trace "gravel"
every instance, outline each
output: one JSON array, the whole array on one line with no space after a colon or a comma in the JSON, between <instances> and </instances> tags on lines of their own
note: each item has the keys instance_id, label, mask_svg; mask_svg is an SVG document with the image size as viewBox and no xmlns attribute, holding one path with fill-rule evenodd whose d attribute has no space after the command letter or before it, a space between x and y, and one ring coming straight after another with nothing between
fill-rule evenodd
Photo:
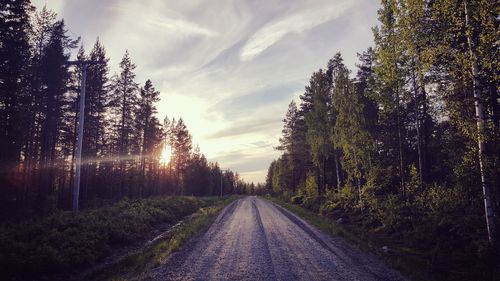
<instances>
[{"instance_id":1,"label":"gravel","mask_svg":"<svg viewBox=\"0 0 500 281\"><path fill-rule=\"evenodd\" d=\"M191 241L180 251L173 254L167 264L156 269L148 280L319 280L361 280L365 281L378 280L390 281L405 280L399 273L389 268L374 256L363 252L357 248L350 245L340 237L332 237L324 234L290 212L268 201L252 196L234 202L225 208L205 234Z\"/></svg>"}]
</instances>

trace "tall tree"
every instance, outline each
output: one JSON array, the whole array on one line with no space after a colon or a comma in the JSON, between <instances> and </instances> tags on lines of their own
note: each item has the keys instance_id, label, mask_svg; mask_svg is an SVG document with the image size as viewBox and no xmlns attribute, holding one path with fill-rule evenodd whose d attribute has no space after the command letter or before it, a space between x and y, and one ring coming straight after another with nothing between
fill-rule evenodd
<instances>
[{"instance_id":1,"label":"tall tree","mask_svg":"<svg viewBox=\"0 0 500 281\"><path fill-rule=\"evenodd\" d=\"M426 74L429 68L429 63L427 57L427 46L431 45L432 35L432 24L430 20L430 10L427 5L427 1L417 0L400 1L400 10L398 15L401 27L401 37L400 44L404 47L407 58L405 67L410 83L410 91L413 92L414 121L415 125L418 160L418 165L419 181L421 185L427 182L429 173L428 152L429 135L431 128L431 119L428 113L428 101L426 89L427 83Z\"/></svg>"},{"instance_id":2,"label":"tall tree","mask_svg":"<svg viewBox=\"0 0 500 281\"><path fill-rule=\"evenodd\" d=\"M184 174L188 166L191 155L192 143L192 138L182 118L180 118L178 122L171 125L175 125L172 131L173 143L172 141L173 155L177 177L177 186L181 188L178 192L182 195L185 193L183 180Z\"/></svg>"},{"instance_id":3,"label":"tall tree","mask_svg":"<svg viewBox=\"0 0 500 281\"><path fill-rule=\"evenodd\" d=\"M326 172L326 163L331 153L330 139L331 121L329 117L330 108L331 104L329 87L327 75L321 69L311 75L310 83L306 88L306 92L310 92L312 99L312 107L311 111L305 114L305 119L307 126L307 141L311 149L311 159L315 166L318 179L318 193L322 194L325 188Z\"/></svg>"},{"instance_id":4,"label":"tall tree","mask_svg":"<svg viewBox=\"0 0 500 281\"><path fill-rule=\"evenodd\" d=\"M155 103L159 101L159 92L155 90L151 81L148 79L145 83L144 87L141 88L135 115L136 117L136 130L139 135L138 137L141 141L140 147L141 163L141 174L144 183L146 165L146 161L150 159L152 153L154 148L156 131L154 128L158 126L158 121L154 115L157 111Z\"/></svg>"},{"instance_id":5,"label":"tall tree","mask_svg":"<svg viewBox=\"0 0 500 281\"><path fill-rule=\"evenodd\" d=\"M481 83L478 53L477 48L478 42L474 42L473 37L477 36L472 24L471 11L472 7L468 0L464 0L463 4L464 6L465 30L469 54L470 66L472 77L472 90L474 98L474 103L476 118L477 132L478 154L481 178L484 200L485 214L489 240L493 245L496 241L496 232L495 219L491 191L491 169L488 165L488 160L489 156L486 145L487 143L487 127L486 123L487 119L486 113L487 114L485 102L482 92L485 90ZM489 16L492 17L491 13Z\"/></svg>"},{"instance_id":6,"label":"tall tree","mask_svg":"<svg viewBox=\"0 0 500 281\"><path fill-rule=\"evenodd\" d=\"M399 41L401 31L397 21L398 6L396 0L382 0L381 7L378 11L380 26L373 29L375 45L374 54L374 62L373 69L379 79L377 79L377 87L374 96L380 106L379 123L382 129L386 134L383 141L387 146L386 151L392 154L392 151L396 151L396 155L388 155L398 163L399 184L401 196L405 198L406 178L405 180L404 141L403 139L405 134L402 119L402 87L405 77L401 71L404 61L403 52L403 48Z\"/></svg>"},{"instance_id":7,"label":"tall tree","mask_svg":"<svg viewBox=\"0 0 500 281\"><path fill-rule=\"evenodd\" d=\"M86 87L85 125L84 132L84 148L85 156L94 158L103 154L105 142L105 131L107 126L106 113L106 107L110 101L108 79L108 75L109 69L108 64L109 60L106 56L106 52L104 47L98 39L97 39L88 57L89 60L103 62L102 64L90 65L87 70Z\"/></svg>"},{"instance_id":8,"label":"tall tree","mask_svg":"<svg viewBox=\"0 0 500 281\"><path fill-rule=\"evenodd\" d=\"M3 189L2 194L7 197L15 196L18 188L14 174L21 158L21 152L24 142L25 133L23 129L28 127L28 117L25 113L30 100L29 95L29 75L28 71L30 56L30 49L28 33L31 28L29 17L29 13L32 8L29 1L25 0L17 1L2 1L0 5L0 148L0 185Z\"/></svg>"},{"instance_id":9,"label":"tall tree","mask_svg":"<svg viewBox=\"0 0 500 281\"><path fill-rule=\"evenodd\" d=\"M126 159L131 155L133 142L134 123L134 109L137 103L137 97L138 85L135 81L135 75L134 71L136 67L132 62L127 50L120 63L120 74L114 77L111 85L113 93L110 99L110 105L112 108L114 116L116 117L114 125L114 147L115 151L119 156L120 168L120 192L123 194L125 188L123 179L126 167Z\"/></svg>"},{"instance_id":10,"label":"tall tree","mask_svg":"<svg viewBox=\"0 0 500 281\"><path fill-rule=\"evenodd\" d=\"M188 195L204 196L211 195L206 187L207 184L210 180L210 169L206 158L200 151L199 147L196 147L194 150L188 166L185 172L185 193Z\"/></svg>"},{"instance_id":11,"label":"tall tree","mask_svg":"<svg viewBox=\"0 0 500 281\"><path fill-rule=\"evenodd\" d=\"M360 94L356 89L353 82L349 78L349 71L343 62L340 52L335 57L336 63L336 67L333 72L333 86L332 101L336 114L333 137L335 147L342 150L343 154L342 162L345 170L351 181L358 187L359 198L361 201L361 185L366 173L369 169L369 158L373 149L373 145L368 131L367 133L364 112L364 106Z\"/></svg>"},{"instance_id":12,"label":"tall tree","mask_svg":"<svg viewBox=\"0 0 500 281\"><path fill-rule=\"evenodd\" d=\"M284 152L284 156L287 160L291 174L291 178L289 186L292 190L293 193L297 185L304 181L307 170L307 165L309 158L309 150L306 138L307 131L305 127L304 117L301 114L296 104L293 100L289 105L285 118L283 119L283 123L282 137L279 139L280 145L276 148Z\"/></svg>"},{"instance_id":13,"label":"tall tree","mask_svg":"<svg viewBox=\"0 0 500 281\"><path fill-rule=\"evenodd\" d=\"M50 39L44 51L44 55L42 59L42 85L43 89L42 93L44 98L42 99L43 107L43 120L41 130L40 158L42 169L40 180L39 200L43 201L45 197L53 192L57 152L57 148L60 138L62 119L64 115L64 105L66 101L66 94L68 91L68 84L70 77L70 73L68 67L65 63L68 59L70 55L69 50L76 47L77 41L70 39L66 32L63 21L59 21L54 25Z\"/></svg>"},{"instance_id":14,"label":"tall tree","mask_svg":"<svg viewBox=\"0 0 500 281\"><path fill-rule=\"evenodd\" d=\"M476 170L466 169L470 177L455 176L458 185L475 186L482 186L482 197L490 242L495 240L494 205L499 206L498 189L492 189L491 186L498 186L500 170L500 155L498 127L498 102L497 89L498 73L497 36L498 30L497 3L493 1L442 0L430 3L431 21L433 28L433 43L429 46L428 51L432 64L432 82L438 85L438 97L445 106L445 115L449 120L450 127L460 136L465 138L456 149L454 153L460 155L459 162L454 164L454 169L463 167L470 158L470 154L474 153L478 155L475 162Z\"/></svg>"}]
</instances>

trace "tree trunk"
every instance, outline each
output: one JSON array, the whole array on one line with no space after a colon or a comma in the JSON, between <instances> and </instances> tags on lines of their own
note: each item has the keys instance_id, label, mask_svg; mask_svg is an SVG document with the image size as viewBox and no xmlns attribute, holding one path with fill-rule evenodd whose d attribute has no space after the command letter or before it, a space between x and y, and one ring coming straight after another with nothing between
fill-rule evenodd
<instances>
[{"instance_id":1,"label":"tree trunk","mask_svg":"<svg viewBox=\"0 0 500 281\"><path fill-rule=\"evenodd\" d=\"M484 103L481 91L478 66L477 63L477 55L473 49L471 35L472 29L469 21L470 15L470 11L468 8L467 1L464 1L465 19L465 24L469 32L466 32L470 58L471 60L471 68L473 76L473 88L475 111L476 115L478 148L479 148L478 154L481 178L484 200L485 212L488 234L488 238L491 244L495 243L496 234L494 213L491 198L490 184L489 179L487 163L487 156L485 136L486 131L485 124L485 110Z\"/></svg>"},{"instance_id":2,"label":"tree trunk","mask_svg":"<svg viewBox=\"0 0 500 281\"><path fill-rule=\"evenodd\" d=\"M424 180L424 167L422 151L420 120L420 113L419 115L420 107L418 89L416 78L415 69L415 63L412 58L412 70L411 75L412 81L412 85L414 97L415 122L417 139L418 166L419 178L419 187L421 188L423 184Z\"/></svg>"},{"instance_id":3,"label":"tree trunk","mask_svg":"<svg viewBox=\"0 0 500 281\"><path fill-rule=\"evenodd\" d=\"M340 191L342 181L341 177L338 153L335 150L334 154L334 158L336 174L337 182L337 190Z\"/></svg>"},{"instance_id":4,"label":"tree trunk","mask_svg":"<svg viewBox=\"0 0 500 281\"><path fill-rule=\"evenodd\" d=\"M401 129L400 112L400 100L398 87L397 86L395 90L396 94L396 105L397 133L398 137L399 157L399 166L400 182L400 186L402 197L403 198L407 197L406 196L406 192L404 174L403 154L402 139Z\"/></svg>"}]
</instances>

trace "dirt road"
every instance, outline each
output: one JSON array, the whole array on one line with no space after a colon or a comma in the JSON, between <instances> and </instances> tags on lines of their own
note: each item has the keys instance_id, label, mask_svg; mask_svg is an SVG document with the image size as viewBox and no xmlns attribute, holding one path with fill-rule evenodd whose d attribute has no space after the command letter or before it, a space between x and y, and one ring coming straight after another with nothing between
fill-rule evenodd
<instances>
[{"instance_id":1,"label":"dirt road","mask_svg":"<svg viewBox=\"0 0 500 281\"><path fill-rule=\"evenodd\" d=\"M376 280L405 280L399 273L390 269L371 255L363 253L340 238L330 237L320 232L293 214L265 200L254 197L246 197L231 204L221 213L215 222L205 234L187 245L183 250L173 255L166 266L158 269L154 274L153 280L341 280L361 280L365 281Z\"/></svg>"}]
</instances>

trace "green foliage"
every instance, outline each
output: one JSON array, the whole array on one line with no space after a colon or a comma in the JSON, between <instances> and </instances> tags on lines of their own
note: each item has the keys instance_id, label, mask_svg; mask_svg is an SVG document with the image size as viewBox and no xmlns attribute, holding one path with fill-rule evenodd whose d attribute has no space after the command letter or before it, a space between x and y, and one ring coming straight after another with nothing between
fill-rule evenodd
<instances>
[{"instance_id":1,"label":"green foliage","mask_svg":"<svg viewBox=\"0 0 500 281\"><path fill-rule=\"evenodd\" d=\"M498 13L496 2L491 0L471 1L438 0L434 1L404 0L382 0L378 13L379 25L373 28L374 46L359 56L360 62L356 76L353 80L339 53L329 60L325 72L321 70L313 73L305 92L300 97L302 102L297 113L305 122L303 127L286 126L284 137L306 133L309 155L302 155L301 163L311 163L300 167L307 177L291 186L285 184L286 174L274 172L274 190L279 194L286 193L292 202L334 219L341 217L352 224L352 230L373 243L394 244L396 256L401 259L398 264L418 265L438 280L490 280L499 266L491 266L500 256L492 254L496 249L492 243L488 246L488 234L484 218L485 205L499 205L500 194L497 187L500 180L500 155L498 89L498 56L495 48L497 39ZM495 216L489 212L487 225L493 225L498 219L498 207ZM285 170L282 166L295 167L295 162L279 161L280 170ZM475 104L485 107L484 114L475 115ZM293 103L288 112L295 112ZM482 95L481 99L474 98L477 93ZM283 157L292 150L286 148ZM481 171L485 177L483 185ZM478 125L484 123L484 130Z\"/></svg>"},{"instance_id":2,"label":"green foliage","mask_svg":"<svg viewBox=\"0 0 500 281\"><path fill-rule=\"evenodd\" d=\"M293 204L302 205L304 201L304 196L299 194L300 195L296 195L292 197L291 196L290 202Z\"/></svg>"},{"instance_id":3,"label":"green foliage","mask_svg":"<svg viewBox=\"0 0 500 281\"><path fill-rule=\"evenodd\" d=\"M15 280L38 277L72 270L94 264L107 255L112 248L130 243L143 236L154 226L160 223L169 223L174 224L182 218L197 211L201 207L205 206L211 202L191 197L157 197L140 200L131 200L125 199L112 206L84 211L76 215L70 212L58 212L50 216L23 222L18 224L4 225L0 226L0 265L3 277Z\"/></svg>"},{"instance_id":4,"label":"green foliage","mask_svg":"<svg viewBox=\"0 0 500 281\"><path fill-rule=\"evenodd\" d=\"M317 176L312 173L309 173L304 184L300 188L299 186L298 195L292 197L294 201L299 202L303 206L314 211L318 211L320 207L322 199L323 198L318 192Z\"/></svg>"},{"instance_id":5,"label":"green foliage","mask_svg":"<svg viewBox=\"0 0 500 281\"><path fill-rule=\"evenodd\" d=\"M183 245L193 237L210 226L224 207L239 198L238 196L231 196L222 200L218 199L214 199L204 198L202 203L205 207L200 208L174 230L154 243L127 257L123 260L117 263L89 275L85 276L85 280L128 280L130 276L147 276L150 269L166 263L172 253L178 250Z\"/></svg>"}]
</instances>

